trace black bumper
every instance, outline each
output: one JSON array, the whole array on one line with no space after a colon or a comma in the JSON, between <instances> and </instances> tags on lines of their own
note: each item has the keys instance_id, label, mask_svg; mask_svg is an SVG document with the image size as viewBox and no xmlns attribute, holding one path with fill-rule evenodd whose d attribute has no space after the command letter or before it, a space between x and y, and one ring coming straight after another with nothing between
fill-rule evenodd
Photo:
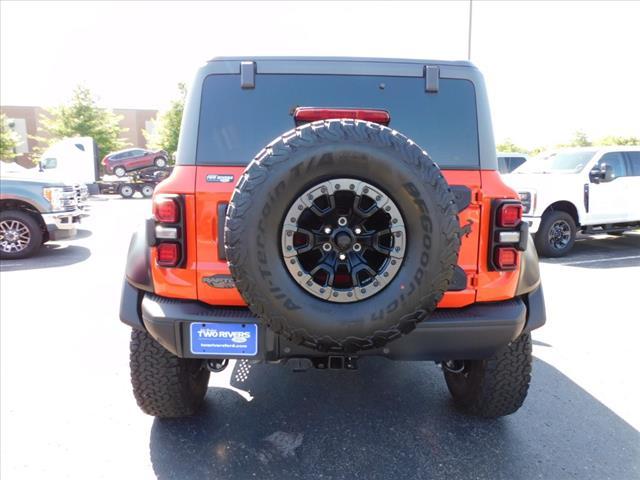
<instances>
[{"instance_id":1,"label":"black bumper","mask_svg":"<svg viewBox=\"0 0 640 480\"><path fill-rule=\"evenodd\" d=\"M524 332L540 327L546 322L542 289L540 286L530 293L507 301L475 304L466 308L437 310L429 319L418 324L414 331L382 348L360 352L356 355L361 357L374 355L400 360L436 360L486 358ZM135 328L147 330L160 344L179 357L194 358L212 358L208 356L191 354L189 344L189 324L204 322L239 323L256 323L258 327L258 354L252 359L264 361L275 361L288 358L319 358L328 355L290 342L267 329L247 308L215 307L199 302L171 299L142 292L125 282L120 315L123 322Z\"/></svg>"}]
</instances>

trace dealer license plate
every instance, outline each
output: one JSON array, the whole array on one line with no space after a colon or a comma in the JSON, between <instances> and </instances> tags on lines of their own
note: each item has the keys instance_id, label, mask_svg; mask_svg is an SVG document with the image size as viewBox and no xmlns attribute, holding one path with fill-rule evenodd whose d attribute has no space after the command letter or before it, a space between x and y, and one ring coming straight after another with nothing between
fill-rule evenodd
<instances>
[{"instance_id":1,"label":"dealer license plate","mask_svg":"<svg viewBox=\"0 0 640 480\"><path fill-rule=\"evenodd\" d=\"M258 330L256 324L209 323L190 323L190 343L191 353L195 354L217 356L255 356L258 351Z\"/></svg>"}]
</instances>

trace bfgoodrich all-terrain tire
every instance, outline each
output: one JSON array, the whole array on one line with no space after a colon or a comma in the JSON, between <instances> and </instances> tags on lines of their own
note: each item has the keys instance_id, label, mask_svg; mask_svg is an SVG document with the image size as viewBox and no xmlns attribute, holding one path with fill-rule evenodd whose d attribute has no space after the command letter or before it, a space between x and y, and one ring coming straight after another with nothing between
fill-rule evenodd
<instances>
[{"instance_id":1,"label":"bfgoodrich all-terrain tire","mask_svg":"<svg viewBox=\"0 0 640 480\"><path fill-rule=\"evenodd\" d=\"M443 367L447 385L457 406L463 411L480 416L493 418L508 415L515 412L522 406L527 394L531 376L532 354L531 336L527 333L522 335L510 344L499 351L492 357L486 360L475 360L460 362L447 362Z\"/></svg>"},{"instance_id":2,"label":"bfgoodrich all-terrain tire","mask_svg":"<svg viewBox=\"0 0 640 480\"><path fill-rule=\"evenodd\" d=\"M326 352L350 352L379 347L411 331L432 313L449 285L459 250L459 224L454 197L441 172L422 148L401 134L378 124L355 120L327 120L304 125L277 138L257 155L239 180L230 202L225 225L225 250L237 288L251 309L274 331L299 344ZM359 235L371 229L361 213L364 208L359 202L368 194L370 206L381 219L380 235L391 235L387 250L401 252L377 263L366 264L368 250L384 251L380 245L361 243ZM316 279L318 270L305 267L295 241L298 233L304 234L325 260L318 260L326 281ZM354 272L356 261L368 268L370 278L361 281ZM308 214L317 227L300 228L303 216ZM346 276L348 288L335 287ZM318 216L321 207L330 214Z\"/></svg>"},{"instance_id":3,"label":"bfgoodrich all-terrain tire","mask_svg":"<svg viewBox=\"0 0 640 480\"><path fill-rule=\"evenodd\" d=\"M130 346L130 361L131 379L134 395L139 406L144 412L150 415L163 418L188 416L194 414L202 404L207 391L210 373L202 360L178 358L165 349L144 331L132 330Z\"/></svg>"}]
</instances>

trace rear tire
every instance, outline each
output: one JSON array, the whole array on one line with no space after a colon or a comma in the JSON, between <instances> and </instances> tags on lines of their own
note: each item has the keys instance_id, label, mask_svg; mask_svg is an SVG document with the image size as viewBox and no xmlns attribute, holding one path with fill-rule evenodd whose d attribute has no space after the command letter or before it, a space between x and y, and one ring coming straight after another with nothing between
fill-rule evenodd
<instances>
[{"instance_id":1,"label":"rear tire","mask_svg":"<svg viewBox=\"0 0 640 480\"><path fill-rule=\"evenodd\" d=\"M0 258L5 259L19 259L28 257L34 254L40 247L43 243L43 233L40 225L34 216L24 211L16 210L7 210L0 212Z\"/></svg>"},{"instance_id":2,"label":"rear tire","mask_svg":"<svg viewBox=\"0 0 640 480\"><path fill-rule=\"evenodd\" d=\"M210 373L203 360L187 359L177 357L158 344L146 331L132 330L130 346L130 359L131 379L134 395L139 406L143 412L152 416L163 418L183 417L193 415L201 407L207 391Z\"/></svg>"},{"instance_id":3,"label":"rear tire","mask_svg":"<svg viewBox=\"0 0 640 480\"><path fill-rule=\"evenodd\" d=\"M163 168L166 167L167 163L167 162L166 158L162 157L157 157L154 161L155 166L159 168Z\"/></svg>"},{"instance_id":4,"label":"rear tire","mask_svg":"<svg viewBox=\"0 0 640 480\"><path fill-rule=\"evenodd\" d=\"M464 412L483 417L494 418L511 414L517 411L522 405L526 397L531 377L532 357L531 335L527 333L522 335L510 344L500 350L490 358L485 360L473 360L461 362L463 366L459 372L451 371L451 367L443 366L445 379L456 406Z\"/></svg>"},{"instance_id":5,"label":"rear tire","mask_svg":"<svg viewBox=\"0 0 640 480\"><path fill-rule=\"evenodd\" d=\"M535 244L538 254L545 257L559 257L565 255L571 251L575 242L577 230L575 221L571 215L563 211L551 211L544 215L539 228L535 235ZM564 231L565 237L560 239Z\"/></svg>"}]
</instances>

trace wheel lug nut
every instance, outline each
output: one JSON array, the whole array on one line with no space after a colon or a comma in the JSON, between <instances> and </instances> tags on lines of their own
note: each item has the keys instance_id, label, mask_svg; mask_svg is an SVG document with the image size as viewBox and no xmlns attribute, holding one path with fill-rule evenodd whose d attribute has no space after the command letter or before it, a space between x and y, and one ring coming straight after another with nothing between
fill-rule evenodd
<instances>
[{"instance_id":1,"label":"wheel lug nut","mask_svg":"<svg viewBox=\"0 0 640 480\"><path fill-rule=\"evenodd\" d=\"M355 252L359 252L361 249L362 248L360 244L359 243L355 243L352 248Z\"/></svg>"},{"instance_id":2,"label":"wheel lug nut","mask_svg":"<svg viewBox=\"0 0 640 480\"><path fill-rule=\"evenodd\" d=\"M332 230L331 229L330 227L325 227L324 232L326 234L330 234Z\"/></svg>"},{"instance_id":3,"label":"wheel lug nut","mask_svg":"<svg viewBox=\"0 0 640 480\"><path fill-rule=\"evenodd\" d=\"M323 244L322 249L326 252L330 251L332 248L331 244L328 242L327 242Z\"/></svg>"},{"instance_id":4,"label":"wheel lug nut","mask_svg":"<svg viewBox=\"0 0 640 480\"><path fill-rule=\"evenodd\" d=\"M342 254L339 254L339 258L340 260L344 260L346 259L346 255L344 253L340 253Z\"/></svg>"},{"instance_id":5,"label":"wheel lug nut","mask_svg":"<svg viewBox=\"0 0 640 480\"><path fill-rule=\"evenodd\" d=\"M356 227L354 231L356 235L357 234L358 235L362 233L362 229L358 227Z\"/></svg>"},{"instance_id":6,"label":"wheel lug nut","mask_svg":"<svg viewBox=\"0 0 640 480\"><path fill-rule=\"evenodd\" d=\"M338 220L338 224L341 226L345 226L348 222L347 218L345 217L340 217Z\"/></svg>"}]
</instances>

